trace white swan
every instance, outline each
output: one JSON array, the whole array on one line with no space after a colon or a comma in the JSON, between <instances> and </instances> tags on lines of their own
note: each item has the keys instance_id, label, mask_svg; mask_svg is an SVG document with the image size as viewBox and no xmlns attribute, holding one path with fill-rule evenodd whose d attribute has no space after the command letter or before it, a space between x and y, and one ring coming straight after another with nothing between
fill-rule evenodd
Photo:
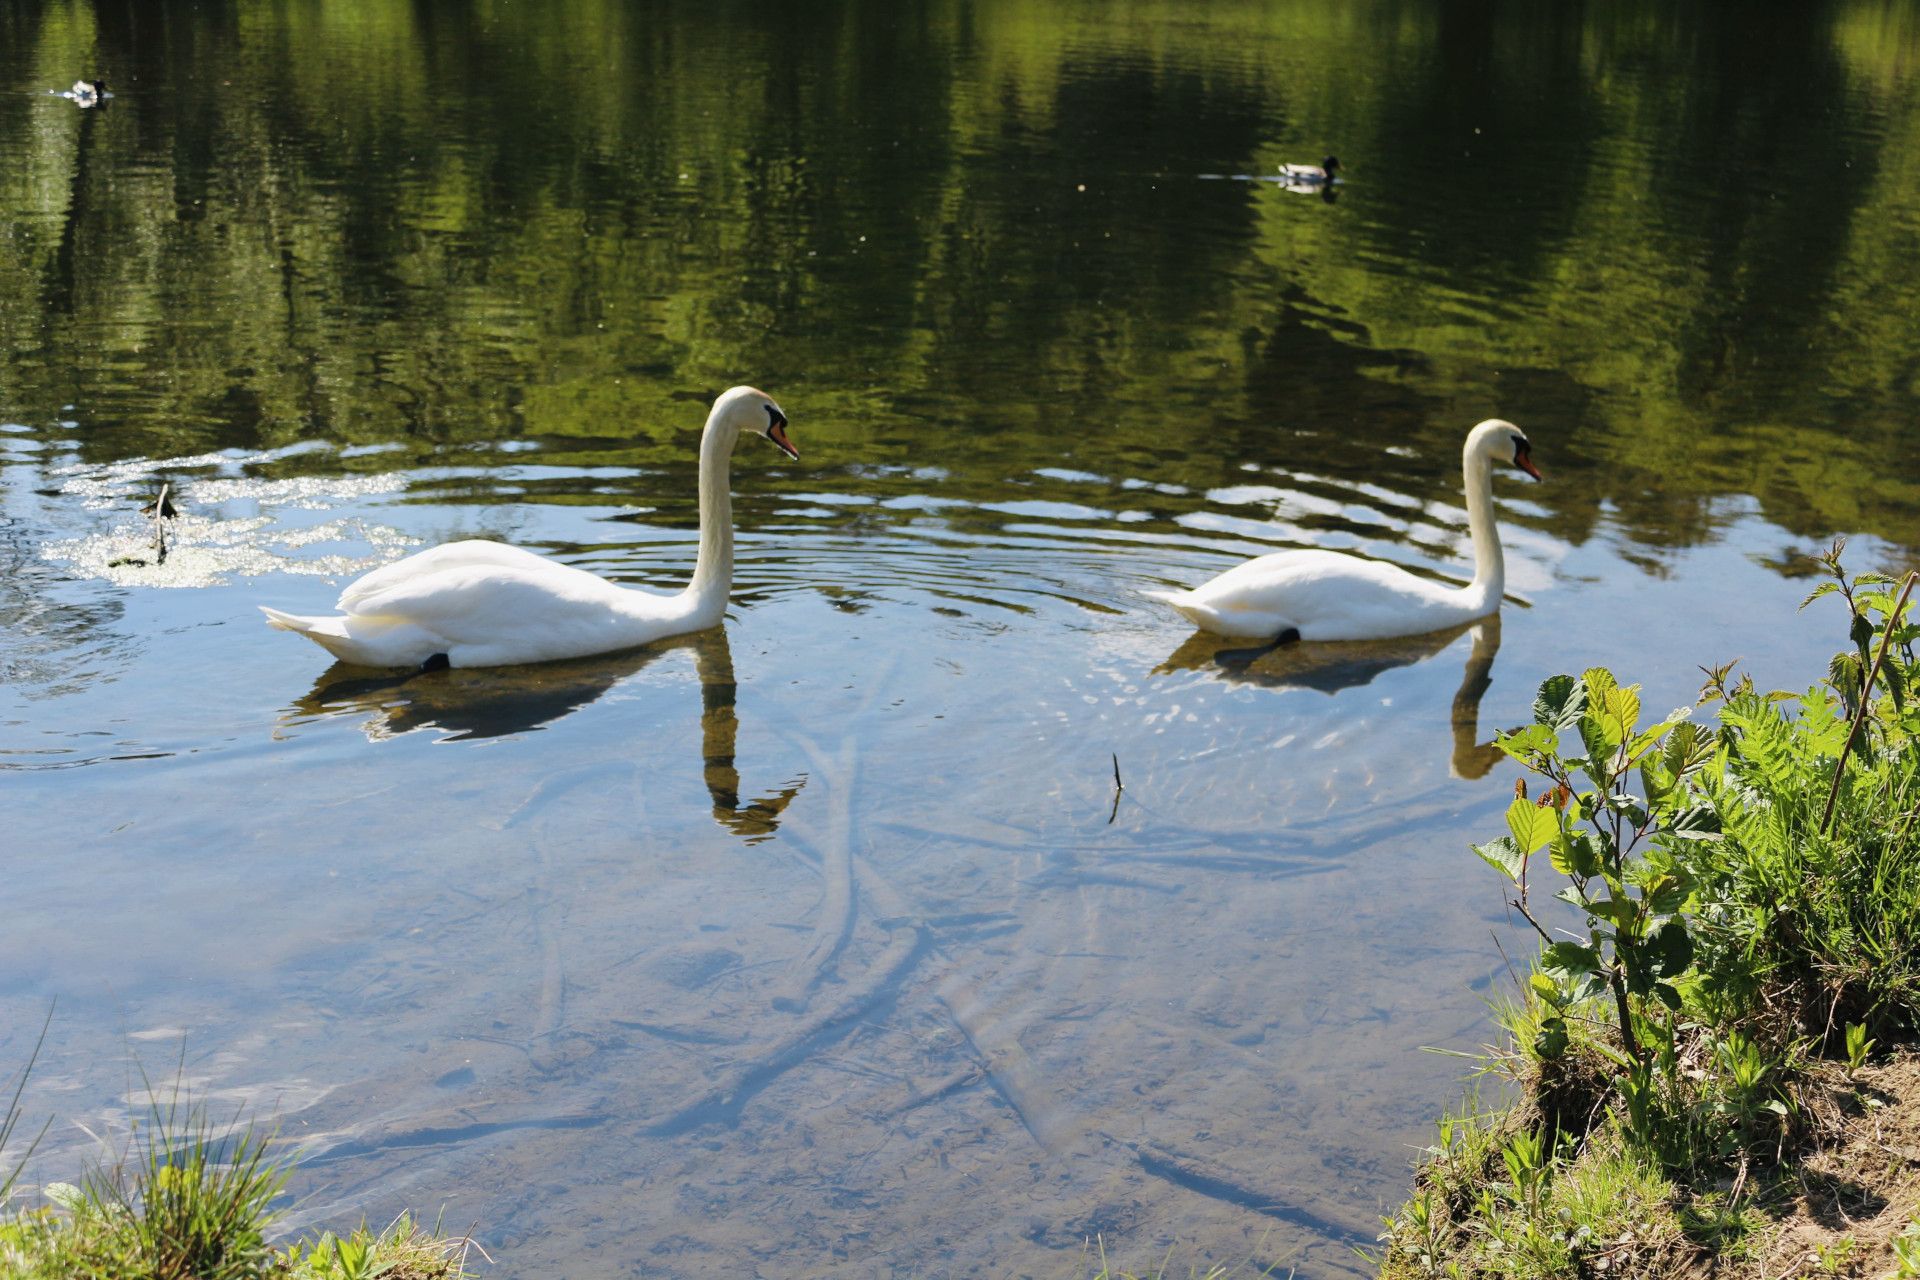
<instances>
[{"instance_id":1,"label":"white swan","mask_svg":"<svg viewBox=\"0 0 1920 1280\"><path fill-rule=\"evenodd\" d=\"M1284 551L1254 558L1189 591L1145 593L1166 602L1199 627L1226 636L1274 639L1292 636L1309 641L1378 639L1415 634L1461 625L1498 610L1504 589L1504 560L1493 518L1491 467L1497 458L1539 479L1526 434L1509 422L1492 418L1477 425L1468 435L1462 454L1469 527L1475 555L1475 574L1469 586L1455 588L1416 576L1395 565L1319 549Z\"/></svg>"},{"instance_id":2,"label":"white swan","mask_svg":"<svg viewBox=\"0 0 1920 1280\"><path fill-rule=\"evenodd\" d=\"M339 617L303 617L260 606L272 627L302 634L343 661L373 667L431 666L486 667L564 659L625 649L720 624L727 604L734 561L728 460L742 432L762 433L794 460L799 456L786 434L787 419L764 393L743 385L725 392L713 405L701 439L698 490L700 541L692 580L683 591L670 595L621 587L599 576L509 545L481 540L450 542L374 570L348 586L338 599Z\"/></svg>"}]
</instances>

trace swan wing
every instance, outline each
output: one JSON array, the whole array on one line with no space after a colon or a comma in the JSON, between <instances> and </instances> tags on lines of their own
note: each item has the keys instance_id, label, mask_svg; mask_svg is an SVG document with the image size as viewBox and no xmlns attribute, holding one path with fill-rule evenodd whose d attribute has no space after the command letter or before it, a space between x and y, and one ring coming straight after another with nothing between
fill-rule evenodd
<instances>
[{"instance_id":1,"label":"swan wing","mask_svg":"<svg viewBox=\"0 0 1920 1280\"><path fill-rule=\"evenodd\" d=\"M683 630L691 605L684 596L667 596L624 588L578 570L555 573L550 561L531 569L519 565L465 564L408 577L358 599L348 622L404 626L433 637L433 652L445 652L453 666L488 666L552 660L631 647Z\"/></svg>"},{"instance_id":2,"label":"swan wing","mask_svg":"<svg viewBox=\"0 0 1920 1280\"><path fill-rule=\"evenodd\" d=\"M541 555L508 544L482 539L471 539L442 544L371 571L345 587L335 607L348 614L374 613L364 603L410 581L424 581L444 571L470 568L512 570L534 575L553 574L557 581L575 575L595 583L604 583L596 576Z\"/></svg>"}]
</instances>

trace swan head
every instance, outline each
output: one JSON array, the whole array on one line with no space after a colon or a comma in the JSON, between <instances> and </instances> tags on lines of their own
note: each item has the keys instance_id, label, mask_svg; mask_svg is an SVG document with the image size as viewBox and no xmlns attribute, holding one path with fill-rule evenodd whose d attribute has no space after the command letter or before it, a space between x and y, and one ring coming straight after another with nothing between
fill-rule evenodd
<instances>
[{"instance_id":1,"label":"swan head","mask_svg":"<svg viewBox=\"0 0 1920 1280\"><path fill-rule=\"evenodd\" d=\"M721 395L714 403L710 421L732 432L736 440L741 433L763 435L793 460L799 460L799 454L787 435L788 420L775 402L763 392L748 386L736 386Z\"/></svg>"},{"instance_id":2,"label":"swan head","mask_svg":"<svg viewBox=\"0 0 1920 1280\"><path fill-rule=\"evenodd\" d=\"M1468 436L1466 452L1469 462L1480 461L1483 465L1497 460L1502 461L1527 474L1537 481L1544 479L1531 458L1531 445L1525 433L1512 423L1498 419L1489 419L1478 424Z\"/></svg>"}]
</instances>

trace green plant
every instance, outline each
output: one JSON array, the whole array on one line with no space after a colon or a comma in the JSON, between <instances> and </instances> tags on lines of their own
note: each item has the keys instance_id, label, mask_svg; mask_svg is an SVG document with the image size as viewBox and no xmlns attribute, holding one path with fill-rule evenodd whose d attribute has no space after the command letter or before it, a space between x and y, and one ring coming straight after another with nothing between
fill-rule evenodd
<instances>
[{"instance_id":1,"label":"green plant","mask_svg":"<svg viewBox=\"0 0 1920 1280\"><path fill-rule=\"evenodd\" d=\"M1844 1043L1849 1078L1855 1077L1864 1065L1876 1042L1867 1037L1865 1024L1851 1023L1845 1028Z\"/></svg>"},{"instance_id":2,"label":"green plant","mask_svg":"<svg viewBox=\"0 0 1920 1280\"><path fill-rule=\"evenodd\" d=\"M1894 1280L1915 1280L1920 1277L1920 1220L1915 1220L1890 1242L1895 1260L1895 1267L1892 1273Z\"/></svg>"},{"instance_id":3,"label":"green plant","mask_svg":"<svg viewBox=\"0 0 1920 1280\"><path fill-rule=\"evenodd\" d=\"M377 1259L376 1241L361 1235L342 1238L328 1234L322 1238L322 1248L332 1256L325 1273L329 1276L338 1275L341 1280L375 1280L391 1272L395 1265L391 1260L383 1262Z\"/></svg>"},{"instance_id":4,"label":"green plant","mask_svg":"<svg viewBox=\"0 0 1920 1280\"><path fill-rule=\"evenodd\" d=\"M274 1257L275 1273L297 1280L381 1280L384 1276L400 1280L458 1280L468 1274L463 1263L468 1244L467 1240L449 1241L434 1231L423 1231L404 1213L382 1231L375 1233L363 1225L344 1235L325 1233L306 1245L295 1245Z\"/></svg>"},{"instance_id":5,"label":"green plant","mask_svg":"<svg viewBox=\"0 0 1920 1280\"><path fill-rule=\"evenodd\" d=\"M1823 683L1801 693L1763 692L1729 666L1709 670L1701 702L1718 702L1715 724L1696 725L1688 708L1643 725L1639 691L1601 667L1543 682L1530 725L1501 736L1500 747L1529 771L1505 812L1505 833L1474 851L1503 875L1510 904L1540 937L1540 949L1513 1000L1495 999L1495 1018L1513 1039L1481 1069L1510 1075L1524 1089L1517 1121L1447 1119L1410 1202L1388 1227L1385 1278L1462 1274L1528 1280L1584 1274L1663 1274L1690 1254L1716 1263L1755 1262L1767 1254L1773 1206L1798 1144L1832 1119L1812 1056L1844 1057L1849 1077L1860 1071L1881 1035L1909 1040L1920 1018L1920 718L1920 628L1911 619L1920 576L1845 575L1838 544L1821 560L1828 577L1808 600L1834 596L1846 604L1848 647L1831 661ZM1897 1280L1920 1280L1920 1223L1896 1243ZM1837 1243L1815 1260L1832 1275L1857 1269L1851 1242ZM1574 917L1544 901L1549 883Z\"/></svg>"},{"instance_id":6,"label":"green plant","mask_svg":"<svg viewBox=\"0 0 1920 1280\"><path fill-rule=\"evenodd\" d=\"M1690 965L1695 947L1682 910L1692 884L1674 847L1684 841L1718 838L1718 825L1710 808L1693 802L1682 783L1711 759L1710 741L1679 711L1642 730L1638 686L1621 686L1605 668L1592 668L1579 678L1560 674L1543 683L1534 705L1534 724L1499 737L1502 749L1548 783L1538 801L1529 802L1523 781L1506 815L1509 835L1473 848L1483 859L1507 876L1516 891L1510 902L1538 933L1544 948L1539 971L1529 979L1532 990L1555 1011L1543 1020L1535 1051L1549 1060L1563 1052L1567 1041L1565 1010L1601 991L1611 994L1618 1040L1632 1069L1643 1077L1651 1068L1645 1023L1649 999L1676 1010L1682 1002L1675 981ZM1585 914L1586 940L1557 940L1534 913L1529 897L1530 860L1543 849L1570 884L1555 895ZM1567 737L1579 745L1564 750Z\"/></svg>"},{"instance_id":7,"label":"green plant","mask_svg":"<svg viewBox=\"0 0 1920 1280\"><path fill-rule=\"evenodd\" d=\"M1814 1251L1814 1260L1817 1270L1826 1275L1837 1275L1850 1270L1857 1243L1849 1236L1842 1236L1833 1241L1817 1244Z\"/></svg>"},{"instance_id":8,"label":"green plant","mask_svg":"<svg viewBox=\"0 0 1920 1280\"><path fill-rule=\"evenodd\" d=\"M269 1138L248 1125L223 1135L201 1108L183 1105L177 1097L171 1102L150 1104L148 1124L134 1134L135 1157L115 1168L91 1174L82 1182L80 1216L102 1219L117 1226L119 1238L142 1260L153 1280L249 1280L272 1255L265 1238L271 1203L283 1190L289 1173L266 1159Z\"/></svg>"},{"instance_id":9,"label":"green plant","mask_svg":"<svg viewBox=\"0 0 1920 1280\"><path fill-rule=\"evenodd\" d=\"M1407 1202L1398 1216L1382 1219L1387 1229L1380 1238L1390 1244L1415 1265L1420 1275L1439 1276L1444 1261L1448 1235L1444 1227L1443 1214L1436 1210L1434 1190L1429 1186Z\"/></svg>"},{"instance_id":10,"label":"green plant","mask_svg":"<svg viewBox=\"0 0 1920 1280\"><path fill-rule=\"evenodd\" d=\"M1541 1190L1548 1177L1549 1170L1543 1137L1538 1131L1524 1130L1513 1136L1500 1152L1508 1174L1513 1198L1530 1209L1537 1207Z\"/></svg>"},{"instance_id":11,"label":"green plant","mask_svg":"<svg viewBox=\"0 0 1920 1280\"><path fill-rule=\"evenodd\" d=\"M1701 849L1688 865L1697 880L1696 935L1702 947L1702 996L1719 1022L1782 1021L1769 1011L1784 1007L1805 1032L1830 1040L1838 1026L1912 1024L1920 1010L1920 957L1909 944L1920 928L1920 707L1909 694L1920 673L1913 650L1920 631L1909 618L1916 573L1898 584L1878 573L1846 577L1837 543L1820 561L1829 578L1806 601L1836 594L1847 606L1849 648L1833 656L1824 685L1797 695L1759 692L1748 678L1729 681L1727 667L1709 671L1703 697L1722 700L1716 768L1701 773L1696 789L1718 815L1726 840L1720 847Z\"/></svg>"},{"instance_id":12,"label":"green plant","mask_svg":"<svg viewBox=\"0 0 1920 1280\"><path fill-rule=\"evenodd\" d=\"M21 1069L4 1114L0 1116L0 1157L4 1155L15 1134L22 1115L19 1104L28 1078L44 1045L53 1012L50 1007L38 1037L26 1064ZM27 1163L51 1124L50 1118L16 1159L12 1169L0 1175L0 1210L4 1210Z\"/></svg>"}]
</instances>

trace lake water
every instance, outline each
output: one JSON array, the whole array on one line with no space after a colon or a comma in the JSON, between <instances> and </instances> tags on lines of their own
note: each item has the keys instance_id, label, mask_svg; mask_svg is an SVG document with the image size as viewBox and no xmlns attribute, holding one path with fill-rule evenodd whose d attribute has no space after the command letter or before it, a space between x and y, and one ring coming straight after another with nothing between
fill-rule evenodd
<instances>
[{"instance_id":1,"label":"lake water","mask_svg":"<svg viewBox=\"0 0 1920 1280\"><path fill-rule=\"evenodd\" d=\"M1832 609L1797 614L1809 552L1848 532L1854 568L1904 566L1920 541L1920 9L1889 2L1714 10L1669 3L926 4L16 3L0 5L0 858L0 1072L17 1069L55 1009L25 1105L56 1123L34 1174L69 1178L176 1079L223 1118L246 1107L304 1146L289 1223L339 1226L412 1208L474 1231L508 1276L1076 1276L1089 1238L1135 1265L1252 1261L1309 1276L1353 1275L1465 1065L1421 1048L1473 1049L1516 934L1469 842L1496 832L1515 774L1485 747L1550 673L1609 663L1660 709L1691 701L1700 664L1739 656L1763 683L1807 684L1841 638ZM740 565L726 629L643 651L545 667L380 678L262 626L255 604L316 613L360 570L451 536L501 537L638 586L673 587L692 567L696 433L712 394L748 380L781 400L803 460L746 440L734 463ZM1140 591L1200 581L1252 552L1313 543L1464 577L1459 441L1491 414L1526 427L1547 482L1497 481L1510 595L1497 623L1393 644L1249 652L1204 640ZM166 565L152 566L139 505L165 480L183 505ZM1332 150L1345 166L1332 203L1261 179ZM51 92L99 75L115 96L88 109Z\"/></svg>"}]
</instances>

